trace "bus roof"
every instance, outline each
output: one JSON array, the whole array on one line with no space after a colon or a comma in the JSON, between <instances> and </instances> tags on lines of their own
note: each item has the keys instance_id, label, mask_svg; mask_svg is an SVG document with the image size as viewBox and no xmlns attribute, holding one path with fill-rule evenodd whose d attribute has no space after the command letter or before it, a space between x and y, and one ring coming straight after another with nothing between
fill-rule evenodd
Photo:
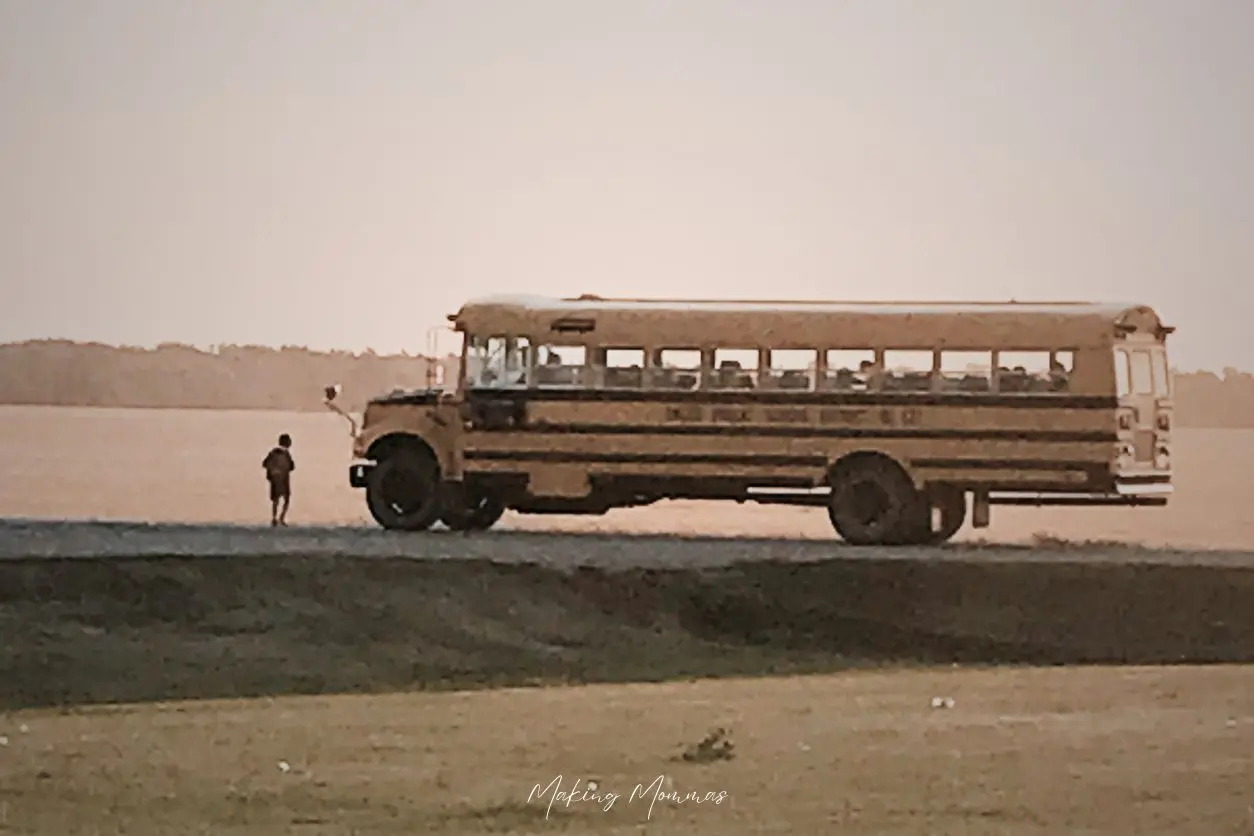
<instances>
[{"instance_id":1,"label":"bus roof","mask_svg":"<svg viewBox=\"0 0 1254 836\"><path fill-rule=\"evenodd\" d=\"M570 298L502 294L469 300L451 319L461 331L482 336L508 334L561 342L637 345L647 341L651 330L670 345L722 343L751 335L769 334L774 346L818 347L836 337L841 344L909 348L943 345L1017 345L1023 348L1108 344L1119 332L1148 331L1161 337L1169 332L1153 309L1142 304L1071 301L1037 302L930 301L926 302L677 299Z\"/></svg>"}]
</instances>

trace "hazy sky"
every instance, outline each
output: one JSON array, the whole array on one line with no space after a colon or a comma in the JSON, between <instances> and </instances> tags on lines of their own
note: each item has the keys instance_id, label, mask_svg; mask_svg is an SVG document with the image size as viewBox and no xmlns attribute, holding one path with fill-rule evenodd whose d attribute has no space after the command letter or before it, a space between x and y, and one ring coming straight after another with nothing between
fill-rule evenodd
<instances>
[{"instance_id":1,"label":"hazy sky","mask_svg":"<svg viewBox=\"0 0 1254 836\"><path fill-rule=\"evenodd\" d=\"M1177 326L1173 360L1183 368L1254 365L1254 130L1254 3L1247 0L756 0L0 0L0 340L59 337L131 344L239 342L422 351L428 329L471 296L496 292L709 297L1085 299L1146 301Z\"/></svg>"}]
</instances>

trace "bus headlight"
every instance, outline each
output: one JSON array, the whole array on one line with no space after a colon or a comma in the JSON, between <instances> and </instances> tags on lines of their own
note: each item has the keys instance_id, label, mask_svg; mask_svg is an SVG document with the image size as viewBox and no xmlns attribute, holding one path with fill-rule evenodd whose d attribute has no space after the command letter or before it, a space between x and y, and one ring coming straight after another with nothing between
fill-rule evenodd
<instances>
[{"instance_id":1,"label":"bus headlight","mask_svg":"<svg viewBox=\"0 0 1254 836\"><path fill-rule=\"evenodd\" d=\"M1161 431L1166 432L1170 430L1170 416L1166 413L1160 413L1157 417L1157 429Z\"/></svg>"},{"instance_id":2,"label":"bus headlight","mask_svg":"<svg viewBox=\"0 0 1254 836\"><path fill-rule=\"evenodd\" d=\"M1164 470L1170 469L1170 463L1171 463L1169 450L1165 447L1158 447L1156 452L1155 461L1155 469Z\"/></svg>"}]
</instances>

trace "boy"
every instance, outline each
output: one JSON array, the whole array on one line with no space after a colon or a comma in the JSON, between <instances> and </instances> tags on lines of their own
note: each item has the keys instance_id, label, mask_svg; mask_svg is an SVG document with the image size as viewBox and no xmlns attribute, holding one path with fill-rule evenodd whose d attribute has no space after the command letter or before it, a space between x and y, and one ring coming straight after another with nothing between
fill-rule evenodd
<instances>
[{"instance_id":1,"label":"boy","mask_svg":"<svg viewBox=\"0 0 1254 836\"><path fill-rule=\"evenodd\" d=\"M269 485L272 508L271 526L286 526L286 515L291 497L290 475L295 468L294 460L289 450L292 442L290 436L285 433L279 436L278 445L267 454L262 463Z\"/></svg>"}]
</instances>

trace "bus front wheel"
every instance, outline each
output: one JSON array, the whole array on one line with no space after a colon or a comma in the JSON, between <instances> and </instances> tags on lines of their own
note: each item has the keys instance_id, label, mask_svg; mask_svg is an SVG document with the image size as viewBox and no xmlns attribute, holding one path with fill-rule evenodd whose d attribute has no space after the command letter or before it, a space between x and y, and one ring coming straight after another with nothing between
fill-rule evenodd
<instances>
[{"instance_id":1,"label":"bus front wheel","mask_svg":"<svg viewBox=\"0 0 1254 836\"><path fill-rule=\"evenodd\" d=\"M366 495L369 511L376 522L386 529L408 531L422 531L430 527L437 519L440 511L439 465L427 451L403 449L390 453L371 468L367 477Z\"/></svg>"}]
</instances>

